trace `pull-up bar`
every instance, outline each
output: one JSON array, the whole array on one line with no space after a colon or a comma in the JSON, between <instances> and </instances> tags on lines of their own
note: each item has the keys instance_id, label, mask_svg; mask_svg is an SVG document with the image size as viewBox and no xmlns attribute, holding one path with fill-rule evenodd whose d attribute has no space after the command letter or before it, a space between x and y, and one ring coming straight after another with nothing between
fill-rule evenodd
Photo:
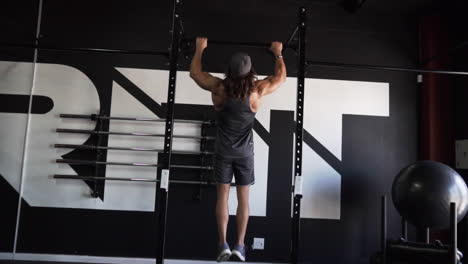
<instances>
[{"instance_id":1,"label":"pull-up bar","mask_svg":"<svg viewBox=\"0 0 468 264\"><path fill-rule=\"evenodd\" d=\"M271 43L251 42L238 42L232 41L216 40L208 39L208 45L223 46L237 46L241 47L258 48L269 48L271 45ZM195 38L185 38L181 41L187 46L193 45L194 41L195 43ZM293 45L286 44L282 47L285 49L289 48L290 49L294 49L295 51L296 47Z\"/></svg>"},{"instance_id":2,"label":"pull-up bar","mask_svg":"<svg viewBox=\"0 0 468 264\"><path fill-rule=\"evenodd\" d=\"M271 45L271 41L270 43L264 42L241 42L231 41L219 40L208 38L208 45L223 46L233 46L253 48L269 48ZM293 44L293 40L296 36L299 27L297 25L289 36L287 40L283 45L283 49L291 49L296 51L298 46ZM194 47L196 37L183 37L182 40L183 47L186 48Z\"/></svg>"}]
</instances>

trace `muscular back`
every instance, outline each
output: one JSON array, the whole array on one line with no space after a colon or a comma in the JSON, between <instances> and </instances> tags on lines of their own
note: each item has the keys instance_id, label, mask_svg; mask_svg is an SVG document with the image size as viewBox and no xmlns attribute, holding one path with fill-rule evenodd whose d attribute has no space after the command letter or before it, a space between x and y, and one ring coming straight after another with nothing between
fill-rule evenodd
<instances>
[{"instance_id":1,"label":"muscular back","mask_svg":"<svg viewBox=\"0 0 468 264\"><path fill-rule=\"evenodd\" d=\"M222 82L219 82L217 87L216 88L212 90L212 94L211 95L213 104L216 110L216 111L220 111L223 107L228 95L225 91L225 88ZM259 80L261 81L255 81L254 86L253 92L251 93L249 97L250 107L252 111L253 112L257 112L261 105L263 96L261 96L261 92L259 90L261 87L260 83L264 80Z\"/></svg>"}]
</instances>

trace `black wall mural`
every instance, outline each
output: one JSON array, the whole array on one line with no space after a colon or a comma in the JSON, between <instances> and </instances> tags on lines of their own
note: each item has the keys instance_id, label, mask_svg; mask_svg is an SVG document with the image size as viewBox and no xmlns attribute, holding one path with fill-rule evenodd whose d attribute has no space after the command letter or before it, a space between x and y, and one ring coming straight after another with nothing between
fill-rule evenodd
<instances>
[{"instance_id":1,"label":"black wall mural","mask_svg":"<svg viewBox=\"0 0 468 264\"><path fill-rule=\"evenodd\" d=\"M9 252L13 251L14 239L15 232L16 226L16 216L18 208L18 202L19 196L17 192L14 188L10 186L8 182L1 175L0 183L0 187L2 191L1 200L2 215L4 215L0 221L1 225L1 231L3 235L0 241L0 250L3 252Z\"/></svg>"},{"instance_id":2,"label":"black wall mural","mask_svg":"<svg viewBox=\"0 0 468 264\"><path fill-rule=\"evenodd\" d=\"M315 219L302 219L301 260L320 263L333 259L337 263L363 263L378 248L379 228L379 196L389 193L393 177L399 169L416 158L416 84L414 75L356 70L338 70L311 68L306 78L378 82L390 83L390 117L343 116L342 160L337 159L312 133L305 132L303 141L341 175L341 216L339 220ZM31 206L23 201L21 212L17 252L34 253L134 257L154 257L156 234L154 213L147 212L40 207ZM45 0L41 29L43 43L79 47L100 47L163 50L167 48L170 10L170 1L142 1L137 4L123 1L100 3L90 1L70 2ZM392 17L376 20L362 14L360 22L349 16L338 22L333 19L342 12L331 8L314 6L310 11L308 50L308 57L321 60L412 66L417 57L417 36L416 23L405 17ZM268 191L266 201L266 217L252 216L248 227L247 244L251 244L254 237L265 237L265 251L249 251L249 261L287 262L289 257L291 198L291 179L293 151L294 115L293 111L273 110L271 114L270 127L265 127L259 122L255 122L255 131L269 147L268 172ZM195 199L201 187L175 185L170 188L167 234L167 258L213 260L215 254L217 237L214 210L216 195L214 187L203 187L201 200ZM164 117L166 104L157 102L115 68L119 67L166 70L167 66L163 58L137 55L111 55L39 51L38 62L66 65L82 71L97 88L101 114L110 114L113 82L117 83L134 98L157 116ZM245 39L262 42L285 39L294 25L297 7L292 4L281 11L281 21L275 18L280 14L274 7L267 7L261 17L248 10L249 2L245 1L246 7L232 7L238 14L218 13L211 7L202 7L190 1L184 4L185 30L194 36L199 34L218 39ZM18 195L7 182L0 180L0 196L3 200L1 226L7 235L0 237L0 251L12 251ZM21 35L12 29L4 29L10 41L20 42L34 35L34 20L37 3L25 5L24 12L17 8L22 4L7 0L19 16L10 16L23 30ZM215 113L210 106L202 105L176 104L175 118L199 120L214 118ZM223 72L227 58L234 48L221 49L209 46L204 58L206 69L215 72ZM20 100L9 106L1 105L0 112L24 114L29 98L17 95L1 94L0 101ZM251 50L257 72L263 75L271 74L273 66L271 58L262 50ZM0 61L15 61L32 62L31 50L10 50L0 50ZM44 95L33 98L33 110L40 114L55 106L53 100ZM95 151L72 150L63 158L96 159ZM289 77L295 77L295 56L288 50L285 54ZM199 172L173 171L173 179L199 179ZM390 212L390 234L399 234L399 220L392 208ZM176 155L174 162L197 164L199 160L183 155ZM73 169L80 175L90 175L92 168L73 165ZM106 200L105 183L98 183L99 199ZM232 224L227 235L230 240L235 239L235 229ZM180 60L180 70L187 70L189 61ZM84 144L96 142L96 138L91 136ZM109 129L109 123L103 123L103 130ZM235 223L235 216L230 216L230 223ZM106 146L108 138L100 142ZM105 168L98 172L105 176ZM88 183L91 190L95 183ZM232 22L242 20L241 24Z\"/></svg>"}]
</instances>

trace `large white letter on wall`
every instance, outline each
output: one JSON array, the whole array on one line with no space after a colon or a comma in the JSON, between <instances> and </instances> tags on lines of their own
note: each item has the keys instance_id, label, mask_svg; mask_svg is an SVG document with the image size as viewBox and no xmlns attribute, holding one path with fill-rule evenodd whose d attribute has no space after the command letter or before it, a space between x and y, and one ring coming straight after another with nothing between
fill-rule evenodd
<instances>
[{"instance_id":1,"label":"large white letter on wall","mask_svg":"<svg viewBox=\"0 0 468 264\"><path fill-rule=\"evenodd\" d=\"M23 155L24 142L26 130L27 118L27 114L7 113L0 113L0 173L5 179L14 189L19 190ZM33 75L33 63L14 62L0 61L0 93L19 95L29 95L31 90Z\"/></svg>"},{"instance_id":2,"label":"large white letter on wall","mask_svg":"<svg viewBox=\"0 0 468 264\"><path fill-rule=\"evenodd\" d=\"M322 144L337 158L341 161L342 147L342 118L343 114L374 116L389 116L389 87L387 83L310 79L306 79L305 88L304 111L304 129ZM303 157L303 170L304 182L303 190L304 196L301 205L301 218L340 219L341 197L341 176L306 144L304 144Z\"/></svg>"},{"instance_id":3,"label":"large white letter on wall","mask_svg":"<svg viewBox=\"0 0 468 264\"><path fill-rule=\"evenodd\" d=\"M81 208L99 208L99 202L95 199L89 199L89 187L81 181L54 180L52 174L66 174L75 175L74 171L67 164L56 164L54 159L59 159L71 149L57 149L52 146L57 143L83 144L90 135L80 134L60 134L55 132L55 128L88 129L95 129L95 122L90 120L72 119L60 119L58 115L62 113L83 114L99 113L99 99L95 86L85 74L75 68L63 65L38 63L34 90L33 95L42 95L50 97L54 103L52 110L45 114L31 115L28 145L26 151L25 175L23 186L23 197L29 205L34 206Z\"/></svg>"}]
</instances>

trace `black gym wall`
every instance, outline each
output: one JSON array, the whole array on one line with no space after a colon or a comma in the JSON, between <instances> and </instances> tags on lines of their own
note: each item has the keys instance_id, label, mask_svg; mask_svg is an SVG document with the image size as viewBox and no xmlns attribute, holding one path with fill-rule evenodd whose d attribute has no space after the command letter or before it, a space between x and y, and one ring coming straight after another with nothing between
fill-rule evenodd
<instances>
[{"instance_id":1,"label":"black gym wall","mask_svg":"<svg viewBox=\"0 0 468 264\"><path fill-rule=\"evenodd\" d=\"M466 36L465 11L468 6L466 2L458 1L454 7L457 11L455 15L448 16L446 21L449 26L451 35L453 39L453 48L446 52L441 56L449 57L453 62L453 68L461 70L468 70L468 49L466 43L467 39ZM455 77L453 82L454 86L454 136L455 140L464 140L468 139L468 125L467 120L468 112L467 108L468 98L468 92L467 88L468 84L468 78L464 76ZM468 250L468 226L467 219L466 216L459 226L460 251L465 252ZM467 182L468 179L468 170L457 168L458 171Z\"/></svg>"},{"instance_id":2,"label":"black gym wall","mask_svg":"<svg viewBox=\"0 0 468 264\"><path fill-rule=\"evenodd\" d=\"M467 105L468 92L466 88L468 84L468 78L464 77L456 78L455 85L455 96L454 98L455 102L454 109L455 114L454 131L455 135L455 140L468 140L468 135L467 118L468 113L466 105ZM459 226L459 237L461 245L460 246L462 252L466 252L468 249L468 227L467 218L465 217L462 221ZM466 49L458 51L456 56L457 60L458 67L461 69L468 69L468 65L466 62L468 58L468 54ZM457 168L457 172L467 181L468 179L468 170L466 169Z\"/></svg>"},{"instance_id":3,"label":"black gym wall","mask_svg":"<svg viewBox=\"0 0 468 264\"><path fill-rule=\"evenodd\" d=\"M338 219L302 219L300 259L305 262L323 263L332 260L336 263L367 263L370 256L379 249L380 195L389 195L393 178L400 169L417 158L417 84L415 74L312 67L306 77L329 80L387 83L389 88L389 116L342 115L341 159L337 157L311 134L305 138L306 144L340 175L340 203ZM308 10L307 57L314 60L414 67L418 60L418 18L405 10L393 12L367 4L355 14L349 14L338 6L320 2L237 1L233 3L211 1L203 3L187 1L183 8L184 27L188 36L205 35L212 39L259 42L284 41L295 26L298 7L305 4ZM16 247L16 253L29 253L149 258L155 255L155 218L152 212L133 210L87 209L76 206L33 206L22 200ZM166 50L169 43L171 1L97 1L57 1L45 0L42 7L41 42L55 46ZM253 216L249 223L247 244L252 244L253 237L265 237L265 251L248 251L249 261L288 262L290 247L290 194L293 153L293 111L273 110L270 124L260 136L269 139L268 182L266 201L266 216ZM214 215L215 189L204 188L201 201L192 199L198 187L188 186L175 186L170 189L168 215L167 258L213 260L216 249L216 231ZM13 153L1 152L3 161L10 154L19 163L11 178L17 178L16 185L0 177L0 191L2 206L0 252L13 252L21 171L22 151L27 120L28 83L32 83L33 64L23 64L25 75L19 88L6 87L9 93L20 94L24 97L0 96L1 121L4 141L12 141L20 151ZM80 70L98 90L100 110L110 112L113 82L117 82L146 106L153 106L116 68L167 70L164 58L136 55L109 55L89 53L38 52L38 63L65 65ZM0 20L2 25L1 42L32 43L36 30L38 1L6 1ZM209 47L204 58L206 70L223 73L227 58L236 48L213 48ZM202 119L215 116L210 106L181 104L176 107L176 118ZM8 62L33 62L32 50L1 48L0 60ZM272 59L262 50L249 50L259 75L272 74ZM60 104L44 98L33 99L32 115L39 115ZM389 202L389 235L398 237L400 220ZM289 77L295 77L295 55L287 50L285 54ZM9 130L2 124L8 124L8 118L21 119L23 130ZM41 185L26 181L22 189L40 191ZM180 178L197 178L197 172L173 173ZM94 153L70 152L72 158L93 157ZM188 70L188 62L180 60L180 70ZM37 76L45 80L57 78L60 71L51 76ZM34 123L50 133L56 128ZM54 193L42 193L44 197L54 200ZM8 70L2 70L0 78L7 78ZM235 233L231 228L228 239L233 240ZM33 177L44 177L51 182L50 175L37 175ZM316 177L321 175L304 173L304 177ZM40 166L54 165L51 160ZM74 96L60 100L70 100L71 107ZM325 90L324 98L330 96Z\"/></svg>"}]
</instances>

